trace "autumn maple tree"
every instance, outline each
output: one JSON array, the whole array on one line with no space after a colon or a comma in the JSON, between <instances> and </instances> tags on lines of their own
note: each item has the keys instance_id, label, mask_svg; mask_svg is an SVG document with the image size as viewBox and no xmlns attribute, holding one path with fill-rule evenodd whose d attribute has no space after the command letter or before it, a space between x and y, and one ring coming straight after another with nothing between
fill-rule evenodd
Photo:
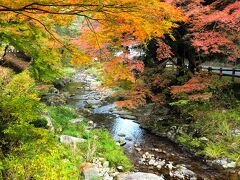
<instances>
[{"instance_id":1,"label":"autumn maple tree","mask_svg":"<svg viewBox=\"0 0 240 180\"><path fill-rule=\"evenodd\" d=\"M14 2L14 1L5 0L0 2L1 36L2 41L10 44L14 46L18 49L33 57L32 66L36 77L43 79L47 76L52 76L47 72L52 71L60 70L61 52L68 52L68 56L72 57L72 62L76 65L90 61L93 55L92 51L87 51L87 47L81 46L81 49L74 43L68 39L63 39L56 31L56 26L65 26L74 21L78 17L82 18L78 28L81 29L80 44L84 44L83 41L87 41L87 45L92 49L100 49L114 43L114 46L120 46L124 42L124 38L133 39L136 41L143 42L153 36L157 36L161 37L165 34L171 34L172 29L178 26L176 22L185 20L182 13L171 5L157 0L145 0L141 1L133 0L110 0L98 1L92 0L88 1L80 0L75 1L73 0L60 1L56 0L42 0L37 2L31 0ZM63 46L67 51L60 50ZM107 57L108 62L112 57Z\"/></svg>"},{"instance_id":2,"label":"autumn maple tree","mask_svg":"<svg viewBox=\"0 0 240 180\"><path fill-rule=\"evenodd\" d=\"M182 24L174 33L177 41L173 42L165 41L165 42L172 47L173 56L177 57L180 62L179 64L182 65L185 58L189 60L189 69L193 72L195 67L202 62L206 60L212 60L220 58L224 58L230 61L235 61L239 60L240 56L239 45L239 39L240 9L240 5L239 1L215 0L217 1L198 0L194 1L182 0L166 0L166 2L175 6L182 10L187 17L188 21Z\"/></svg>"},{"instance_id":3,"label":"autumn maple tree","mask_svg":"<svg viewBox=\"0 0 240 180\"><path fill-rule=\"evenodd\" d=\"M31 65L30 69L35 78L44 81L52 81L56 76L61 74L62 68L62 60L71 60L72 64L76 66L81 66L82 64L91 63L93 59L103 62L102 63L103 74L105 85L118 85L118 82L127 84L136 82L135 76L137 72L142 72L144 68L143 62L128 57L123 55L128 52L123 50L128 46L136 44L146 45L149 39L153 37L163 37L165 34L172 37L172 30L178 27L178 22L186 20L181 11L169 4L155 0L144 0L140 1L134 0L110 0L98 1L92 0L88 1L80 0L75 1L73 0L60 1L56 0L43 0L36 2L31 0L23 1L21 0L16 2L5 0L0 2L1 35L2 45L7 44L13 45L17 49L32 57ZM79 37L63 36L58 31L58 27L64 27L76 21L78 19L77 27L79 32ZM142 93L138 93L134 90L131 97L134 97L135 91L141 98L146 96ZM124 51L124 54L117 57L115 53L119 51ZM136 85L136 90L142 85ZM149 91L145 89L143 92Z\"/></svg>"},{"instance_id":4,"label":"autumn maple tree","mask_svg":"<svg viewBox=\"0 0 240 180\"><path fill-rule=\"evenodd\" d=\"M198 0L196 1L180 0L175 1L171 0L166 0L165 2L170 4L182 10L187 18L187 22L180 22L178 27L170 35L162 36L153 36L147 43L147 48L145 48L145 55L144 64L148 66L152 64L153 69L157 65L167 62L165 60L171 61L177 65L178 71L178 76L182 76L186 72L190 71L194 74L200 64L207 60L223 59L234 62L238 61L240 57L239 45L240 3L237 1L232 1L220 0L214 1ZM191 80L183 87L189 88L194 91L201 87L202 83L193 83L195 80ZM153 82L155 83L163 82L156 76ZM176 91L182 91L180 86L174 87ZM188 61L188 68L186 68L185 63L186 58ZM177 61L172 61L175 57Z\"/></svg>"}]
</instances>

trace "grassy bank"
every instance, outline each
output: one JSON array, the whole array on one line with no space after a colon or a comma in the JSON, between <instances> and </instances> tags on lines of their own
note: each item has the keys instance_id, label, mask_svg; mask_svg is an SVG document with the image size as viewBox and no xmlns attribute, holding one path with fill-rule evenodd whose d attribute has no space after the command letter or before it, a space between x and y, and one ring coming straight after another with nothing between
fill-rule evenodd
<instances>
[{"instance_id":1,"label":"grassy bank","mask_svg":"<svg viewBox=\"0 0 240 180\"><path fill-rule=\"evenodd\" d=\"M219 159L226 159L230 161L235 161L240 166L240 102L239 90L240 84L239 78L233 83L230 78L224 77L220 80L218 76L212 75L214 76L208 76L210 80L208 85L199 91L194 90L190 92L184 93L183 92L174 94L175 102L169 103L181 114L181 118L188 119L189 122L187 130L177 136L178 141L189 148L196 150L197 154L204 155L210 158ZM192 97L199 97L193 99Z\"/></svg>"},{"instance_id":2,"label":"grassy bank","mask_svg":"<svg viewBox=\"0 0 240 180\"><path fill-rule=\"evenodd\" d=\"M83 157L82 162L91 162L94 157L98 157L103 158L107 161L109 161L110 165L115 168L118 166L123 166L125 171L132 169L132 164L124 154L123 149L117 145L115 140L113 139L108 131L101 129L90 129L87 124L88 124L88 119L78 115L75 110L71 107L67 106L61 106L59 107L49 107L49 113L54 123L54 127L57 127L56 131L58 135L68 135L81 138L86 139L86 141L82 143L78 144L77 149L81 151L81 156ZM72 124L70 121L77 118L80 122L76 124Z\"/></svg>"},{"instance_id":3,"label":"grassy bank","mask_svg":"<svg viewBox=\"0 0 240 180\"><path fill-rule=\"evenodd\" d=\"M40 102L39 94L43 94L47 92L46 88L41 89L42 92L35 88L35 81L30 77L30 73L27 71L16 75L10 70L4 68L0 70L1 77L0 78L0 130L0 166L1 178L8 179L79 179L79 168L83 162L92 162L94 157L100 157L106 161L110 161L110 167L123 166L125 171L128 171L132 166L130 162L124 154L122 148L118 146L107 131L88 128L88 120L78 114L74 108L67 106L48 106ZM59 139L60 135L68 135L85 139L86 141L82 143L78 143L74 147L61 143ZM46 117L52 121L54 128L54 132L49 129ZM71 119L78 119L82 121L77 124L72 124ZM66 69L66 74L72 75L74 71L70 69ZM43 87L49 87L44 85Z\"/></svg>"}]
</instances>

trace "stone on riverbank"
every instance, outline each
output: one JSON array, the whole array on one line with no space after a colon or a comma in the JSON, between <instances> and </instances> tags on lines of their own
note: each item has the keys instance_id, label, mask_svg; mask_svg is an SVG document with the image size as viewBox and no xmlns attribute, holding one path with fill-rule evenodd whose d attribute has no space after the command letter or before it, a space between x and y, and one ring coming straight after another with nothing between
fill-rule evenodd
<instances>
[{"instance_id":1,"label":"stone on riverbank","mask_svg":"<svg viewBox=\"0 0 240 180\"><path fill-rule=\"evenodd\" d=\"M70 122L74 125L76 125L82 122L84 120L81 118L75 118L77 119L72 119Z\"/></svg>"},{"instance_id":2,"label":"stone on riverbank","mask_svg":"<svg viewBox=\"0 0 240 180\"><path fill-rule=\"evenodd\" d=\"M225 159L220 159L212 161L212 164L215 164L220 165L225 168L236 168L237 164L237 163L233 161L229 162Z\"/></svg>"},{"instance_id":3,"label":"stone on riverbank","mask_svg":"<svg viewBox=\"0 0 240 180\"><path fill-rule=\"evenodd\" d=\"M80 168L80 169L84 175L84 179L87 180L98 179L100 178L99 174L99 170L94 164L90 163L85 163L81 164L79 168Z\"/></svg>"},{"instance_id":4,"label":"stone on riverbank","mask_svg":"<svg viewBox=\"0 0 240 180\"><path fill-rule=\"evenodd\" d=\"M86 141L85 139L81 138L79 138L71 136L65 135L61 135L60 138L60 142L64 144L69 144L80 143Z\"/></svg>"},{"instance_id":5,"label":"stone on riverbank","mask_svg":"<svg viewBox=\"0 0 240 180\"><path fill-rule=\"evenodd\" d=\"M154 174L148 173L139 172L135 173L123 174L118 175L117 180L163 180L165 179L161 176L158 176Z\"/></svg>"},{"instance_id":6,"label":"stone on riverbank","mask_svg":"<svg viewBox=\"0 0 240 180\"><path fill-rule=\"evenodd\" d=\"M118 136L123 137L125 137L127 135L123 133L119 133Z\"/></svg>"},{"instance_id":7,"label":"stone on riverbank","mask_svg":"<svg viewBox=\"0 0 240 180\"><path fill-rule=\"evenodd\" d=\"M120 115L121 118L126 119L132 120L136 120L138 119L134 116L130 115L125 114L127 115Z\"/></svg>"}]
</instances>

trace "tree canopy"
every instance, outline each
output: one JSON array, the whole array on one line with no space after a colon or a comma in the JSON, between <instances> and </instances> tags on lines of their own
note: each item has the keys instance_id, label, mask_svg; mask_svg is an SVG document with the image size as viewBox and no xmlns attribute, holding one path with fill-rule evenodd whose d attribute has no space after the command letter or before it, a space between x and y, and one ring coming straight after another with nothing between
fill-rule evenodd
<instances>
[{"instance_id":1,"label":"tree canopy","mask_svg":"<svg viewBox=\"0 0 240 180\"><path fill-rule=\"evenodd\" d=\"M81 16L81 22L78 28L82 30L80 37L83 41L87 40L88 47L91 43L92 48L100 48L107 43L112 43L120 45L126 40L126 38L141 42L154 36L162 37L165 33L171 35L172 29L178 26L177 22L186 20L180 10L178 10L169 4L155 0L146 1L126 0L109 0L99 1L69 0L65 1L51 0L43 0L36 2L31 0L23 1L21 0L16 2L5 0L0 2L0 9L1 13L0 18L1 22L0 37L3 42L8 43L27 54L33 58L32 65L35 76L39 79L48 79L54 71L60 71L60 64L62 52L58 50L64 47L68 49L68 54L72 59L74 65L89 61L89 57L84 50L84 45L81 50L69 41L69 38L65 39L58 34L56 30L56 26L66 26L75 20L77 16Z\"/></svg>"},{"instance_id":2,"label":"tree canopy","mask_svg":"<svg viewBox=\"0 0 240 180\"><path fill-rule=\"evenodd\" d=\"M189 1L185 0L179 0L175 1L171 0L164 1L178 7L183 10L185 15L188 17L188 21L186 25L186 32L184 39L188 41L195 49L195 50L199 56L210 55L216 55L219 57L224 57L231 61L236 61L240 58L239 43L239 35L240 13L240 2L235 0L231 1L223 0L210 1L204 0Z\"/></svg>"}]
</instances>

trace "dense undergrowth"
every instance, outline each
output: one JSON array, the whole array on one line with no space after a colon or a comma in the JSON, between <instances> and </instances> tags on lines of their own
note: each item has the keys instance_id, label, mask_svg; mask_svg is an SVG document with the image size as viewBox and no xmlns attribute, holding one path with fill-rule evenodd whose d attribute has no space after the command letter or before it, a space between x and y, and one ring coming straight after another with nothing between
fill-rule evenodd
<instances>
[{"instance_id":1,"label":"dense undergrowth","mask_svg":"<svg viewBox=\"0 0 240 180\"><path fill-rule=\"evenodd\" d=\"M172 93L173 101L169 104L180 114L180 118L188 121L188 129L177 135L178 141L191 149L195 149L196 153L200 155L205 155L211 158L222 158L235 161L239 166L240 162L240 132L239 134L240 126L240 99L239 92L240 82L237 78L233 83L230 77L224 77L220 78L216 75L200 74L191 79L186 84L172 88ZM204 78L208 78L208 81L200 82Z\"/></svg>"},{"instance_id":2,"label":"dense undergrowth","mask_svg":"<svg viewBox=\"0 0 240 180\"><path fill-rule=\"evenodd\" d=\"M30 73L26 71L16 75L10 70L2 67L0 70L0 100L0 139L0 162L1 178L6 179L80 179L79 166L84 162L92 162L94 157L101 157L110 163L111 168L119 165L123 166L125 171L130 170L132 166L130 162L124 154L122 148L118 146L107 131L87 128L87 119L78 115L76 111L73 107L63 106L47 106L40 102L39 94L41 94L35 87L35 81L30 77ZM74 147L60 143L59 138L62 135L69 135L86 139L86 141L78 144ZM46 118L47 113L54 125L54 131L50 131L48 125ZM70 121L76 118L83 120L74 126ZM67 68L66 73L72 74L73 70Z\"/></svg>"}]
</instances>

